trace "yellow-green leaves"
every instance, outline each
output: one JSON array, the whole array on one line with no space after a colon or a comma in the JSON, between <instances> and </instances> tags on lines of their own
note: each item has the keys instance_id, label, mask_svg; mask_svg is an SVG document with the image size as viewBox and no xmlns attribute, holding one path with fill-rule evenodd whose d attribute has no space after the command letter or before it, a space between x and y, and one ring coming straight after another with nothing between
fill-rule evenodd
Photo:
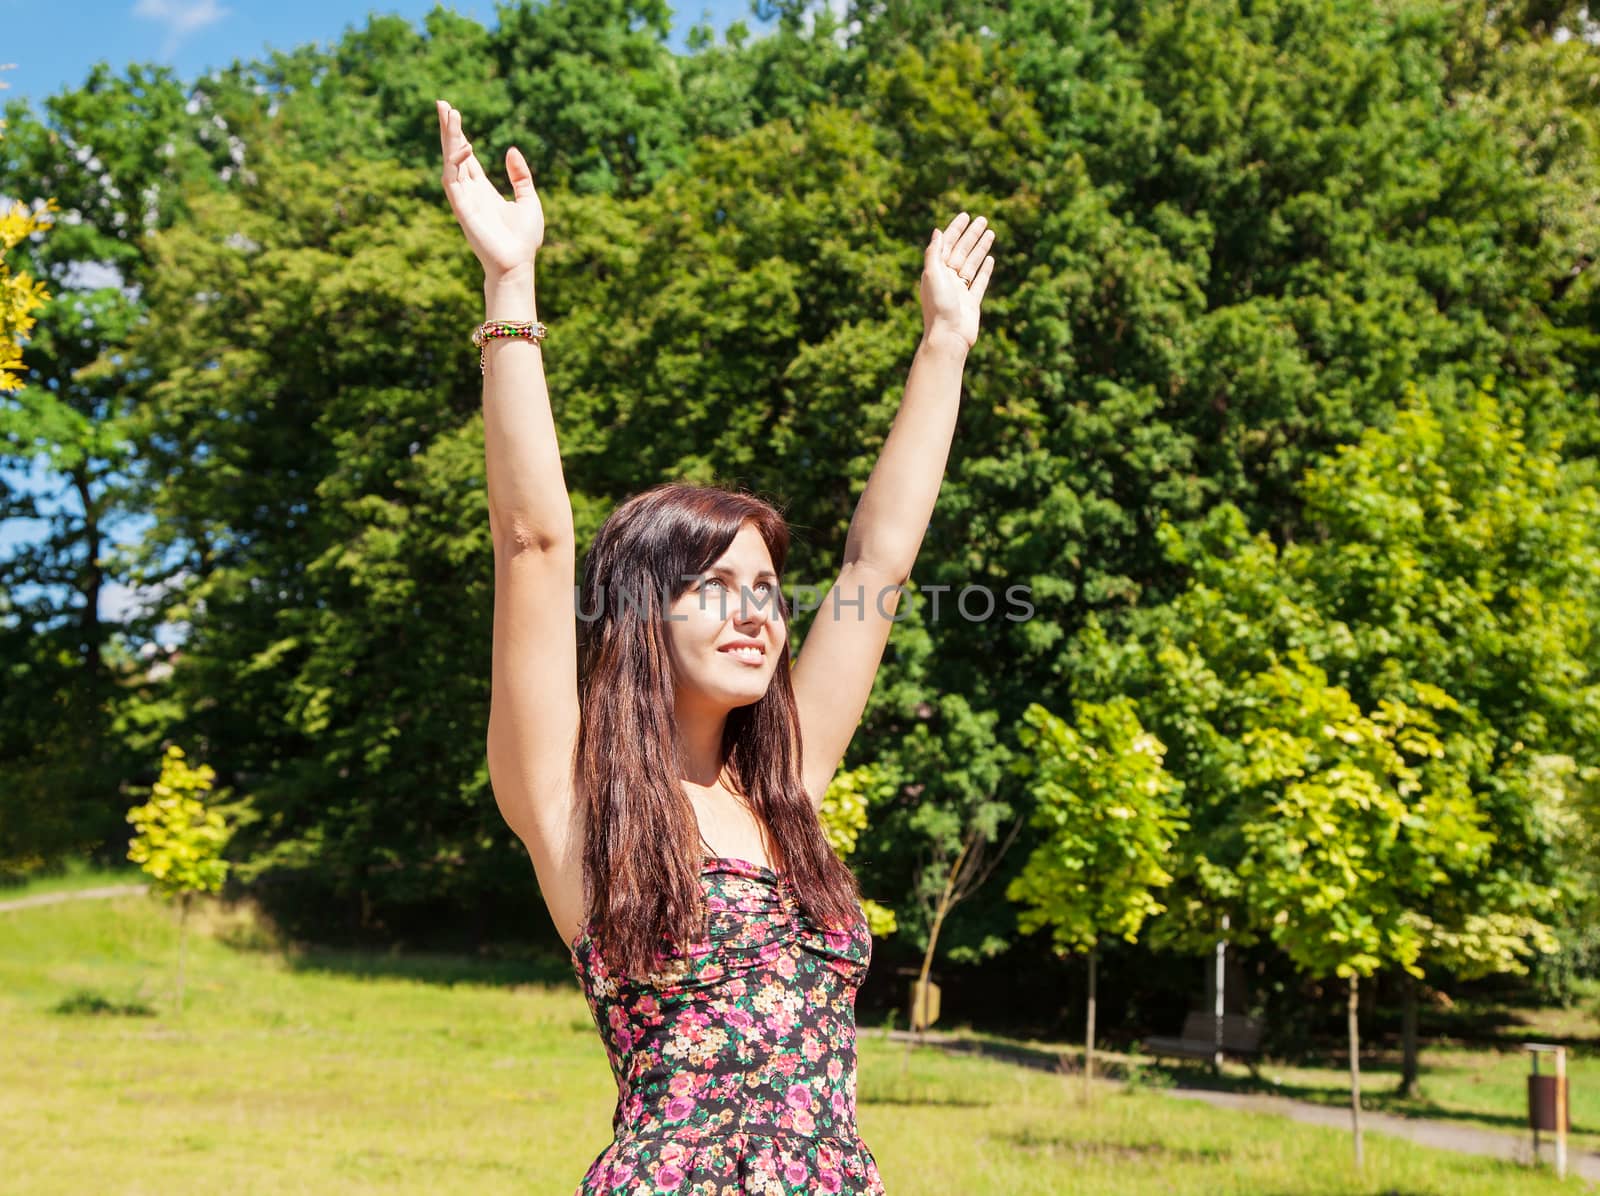
<instances>
[{"instance_id":1,"label":"yellow-green leaves","mask_svg":"<svg viewBox=\"0 0 1600 1196\"><path fill-rule=\"evenodd\" d=\"M157 893L166 898L186 897L195 893L220 891L229 866L220 856L230 836L223 813L206 805L204 797L212 788L216 774L209 765L190 766L181 748L171 744L166 750L160 778L152 788L148 802L127 812L136 832L129 845L128 858L143 867Z\"/></svg>"},{"instance_id":2,"label":"yellow-green leaves","mask_svg":"<svg viewBox=\"0 0 1600 1196\"><path fill-rule=\"evenodd\" d=\"M868 827L868 812L872 805L887 800L897 787L897 778L892 771L879 764L870 764L836 773L825 794L819 814L828 843L841 858L847 857L855 850L860 834ZM872 936L879 937L894 933L898 925L893 910L871 900L863 900L862 904Z\"/></svg>"},{"instance_id":3,"label":"yellow-green leaves","mask_svg":"<svg viewBox=\"0 0 1600 1196\"><path fill-rule=\"evenodd\" d=\"M35 323L33 314L49 297L44 284L23 271L14 272L6 259L12 249L25 239L51 226L45 214L54 210L54 203L47 203L43 213L13 200L8 211L0 212L0 393L21 386L21 341L27 338Z\"/></svg>"},{"instance_id":4,"label":"yellow-green leaves","mask_svg":"<svg viewBox=\"0 0 1600 1196\"><path fill-rule=\"evenodd\" d=\"M150 878L153 891L162 898L179 901L180 929L176 1000L178 1012L182 1013L188 912L194 894L220 891L229 866L220 856L231 834L222 811L208 806L204 799L215 782L215 771L206 765L190 766L178 745L167 746L159 779L151 789L149 802L128 812L127 819L137 830L129 845L128 858L141 865Z\"/></svg>"},{"instance_id":5,"label":"yellow-green leaves","mask_svg":"<svg viewBox=\"0 0 1600 1196\"><path fill-rule=\"evenodd\" d=\"M1099 632L1080 641L1116 678L1093 686L1139 693L1139 713L1173 749L1195 827L1175 853L1172 910L1156 930L1161 941L1197 949L1216 932L1219 913L1230 913L1234 938L1268 937L1307 973L1348 976L1432 963L1459 976L1520 964L1506 951L1508 925L1522 926L1528 951L1547 943L1559 875L1552 828L1534 815L1544 787L1530 742L1582 752L1594 740L1593 641L1585 621L1596 611L1596 495L1579 470L1563 468L1554 447L1531 444L1514 407L1485 390L1461 395L1444 388L1410 388L1392 424L1327 457L1301 480L1309 529L1281 546L1226 504L1188 526L1165 525L1159 537L1187 584L1170 602L1140 612L1120 650Z\"/></svg>"},{"instance_id":6,"label":"yellow-green leaves","mask_svg":"<svg viewBox=\"0 0 1600 1196\"><path fill-rule=\"evenodd\" d=\"M1092 950L1101 935L1114 934L1133 942L1146 920L1164 910L1154 892L1170 883L1169 857L1178 834L1186 828L1180 800L1182 785L1161 766L1167 749L1141 725L1130 700L1082 705L1074 727L1035 702L1028 707L1017 733L1027 751L1012 764L1037 803L1031 823L1045 833L1006 895L1024 906L1018 922L1024 932L1050 927L1055 948L1064 953Z\"/></svg>"},{"instance_id":7,"label":"yellow-green leaves","mask_svg":"<svg viewBox=\"0 0 1600 1196\"><path fill-rule=\"evenodd\" d=\"M1436 755L1437 725L1429 706L1388 700L1370 717L1299 650L1292 650L1288 661L1248 679L1243 758L1229 764L1225 774L1236 789L1242 857L1237 865L1246 906L1296 965L1314 975L1367 975L1394 964L1420 975L1418 960L1426 944L1417 919L1408 915L1446 875L1444 868L1466 870L1490 839L1469 794L1427 791L1419 767L1401 747L1410 742L1424 759ZM1432 686L1427 695L1443 705L1454 703Z\"/></svg>"}]
</instances>

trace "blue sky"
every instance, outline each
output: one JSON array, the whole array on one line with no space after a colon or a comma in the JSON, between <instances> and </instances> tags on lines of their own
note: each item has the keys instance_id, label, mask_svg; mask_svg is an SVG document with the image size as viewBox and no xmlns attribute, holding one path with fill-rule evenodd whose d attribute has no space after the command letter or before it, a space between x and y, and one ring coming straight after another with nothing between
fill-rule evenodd
<instances>
[{"instance_id":1,"label":"blue sky","mask_svg":"<svg viewBox=\"0 0 1600 1196\"><path fill-rule=\"evenodd\" d=\"M335 41L350 27L363 27L371 13L393 13L416 23L436 5L436 0L111 0L0 0L0 63L16 65L0 73L0 103L23 97L37 106L47 96L82 83L93 63L105 60L118 70L133 62L166 64L187 81L212 68L260 56L268 50ZM689 26L704 20L720 30L739 18L757 30L749 0L681 0L670 43L681 51ZM29 520L0 521L0 556L16 544L38 536L43 528ZM495 0L459 0L442 6L487 24L495 23ZM36 469L32 474L0 470L6 481L38 492L48 475ZM128 596L113 589L102 600L102 614L115 618ZM122 537L137 536L143 528L138 522L114 531Z\"/></svg>"},{"instance_id":2,"label":"blue sky","mask_svg":"<svg viewBox=\"0 0 1600 1196\"><path fill-rule=\"evenodd\" d=\"M66 0L58 5L45 0L0 0L1 62L17 64L0 76L9 86L3 97L35 100L82 81L93 62L104 60L119 68L133 61L163 63L188 80L211 68L259 56L266 48L288 49L301 44L336 40L347 28L364 26L370 13L394 13L416 22L437 5L430 0L107 0ZM682 0L672 42L681 49L689 24L705 19L720 30L737 18L756 28L748 0ZM495 23L494 0L460 0L442 5L487 24Z\"/></svg>"}]
</instances>

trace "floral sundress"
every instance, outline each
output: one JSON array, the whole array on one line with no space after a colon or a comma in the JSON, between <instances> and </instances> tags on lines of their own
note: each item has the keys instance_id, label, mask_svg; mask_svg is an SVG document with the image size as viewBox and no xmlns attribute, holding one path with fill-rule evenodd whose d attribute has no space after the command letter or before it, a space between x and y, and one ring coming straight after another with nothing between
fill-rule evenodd
<instances>
[{"instance_id":1,"label":"floral sundress","mask_svg":"<svg viewBox=\"0 0 1600 1196\"><path fill-rule=\"evenodd\" d=\"M799 1196L814 1193L883 1196L876 1161L858 1135L856 1117L855 997L870 961L871 943L864 917L847 931L821 928L807 919L784 880L772 869L743 860L711 856L701 866L710 933L663 972L641 980L612 977L586 929L571 946L574 965L604 1043L618 1086L613 1142L593 1162L577 1190L578 1196Z\"/></svg>"}]
</instances>

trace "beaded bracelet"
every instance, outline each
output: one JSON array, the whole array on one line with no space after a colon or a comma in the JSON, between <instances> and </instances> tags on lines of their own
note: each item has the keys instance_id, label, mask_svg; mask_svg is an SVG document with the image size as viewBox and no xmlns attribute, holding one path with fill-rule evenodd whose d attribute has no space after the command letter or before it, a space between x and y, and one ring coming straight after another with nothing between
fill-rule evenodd
<instances>
[{"instance_id":1,"label":"beaded bracelet","mask_svg":"<svg viewBox=\"0 0 1600 1196\"><path fill-rule=\"evenodd\" d=\"M486 360L487 344L490 340L515 338L526 339L536 343L542 342L547 333L547 326L538 321L488 321L479 325L473 330L471 338L474 345L480 348L480 373L486 373Z\"/></svg>"}]
</instances>

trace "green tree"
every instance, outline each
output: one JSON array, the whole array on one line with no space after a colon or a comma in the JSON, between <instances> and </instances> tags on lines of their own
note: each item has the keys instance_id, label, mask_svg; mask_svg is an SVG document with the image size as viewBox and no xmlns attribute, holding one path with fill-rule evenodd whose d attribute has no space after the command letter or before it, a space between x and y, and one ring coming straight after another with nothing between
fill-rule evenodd
<instances>
[{"instance_id":1,"label":"green tree","mask_svg":"<svg viewBox=\"0 0 1600 1196\"><path fill-rule=\"evenodd\" d=\"M513 112L536 114L540 153L529 161L537 177L580 193L637 193L648 191L669 169L682 164L687 147L684 109L680 93L677 64L665 44L672 12L665 0L550 0L540 5L507 6L501 10L495 41L499 71L514 92Z\"/></svg>"},{"instance_id":2,"label":"green tree","mask_svg":"<svg viewBox=\"0 0 1600 1196\"><path fill-rule=\"evenodd\" d=\"M169 744L163 758L160 777L151 789L149 801L128 811L127 818L137 832L129 842L128 858L141 866L158 898L176 901L180 911L180 945L176 1007L181 1015L183 1004L187 919L193 896L221 890L229 865L221 856L230 836L225 813L205 801L215 781L215 771L207 765L189 766L181 748Z\"/></svg>"},{"instance_id":3,"label":"green tree","mask_svg":"<svg viewBox=\"0 0 1600 1196\"><path fill-rule=\"evenodd\" d=\"M456 334L395 339L395 328L471 329L475 288L438 204L417 205L404 171L282 161L263 151L254 179L228 194L198 194L191 220L156 239L148 302L172 327L145 326L137 351L155 379L137 430L152 484L145 497L158 522L143 544L152 569L173 558L186 566L166 613L191 627L170 686L185 715L178 729L232 762L264 817L241 844L247 881L269 868L302 875L303 889L374 905L468 900L470 892L516 892L525 879L526 857L482 798L487 784L477 721L487 702L487 676L462 665L460 644L487 642L490 578L487 523L482 517L482 426L476 411L477 360Z\"/></svg>"},{"instance_id":4,"label":"green tree","mask_svg":"<svg viewBox=\"0 0 1600 1196\"><path fill-rule=\"evenodd\" d=\"M1017 734L1026 750L1011 766L1025 780L1035 804L1031 822L1045 833L1007 889L1007 897L1024 905L1017 919L1025 934L1048 928L1057 953L1088 955L1088 977L1083 1099L1089 1100L1094 1058L1098 948L1104 936L1113 935L1134 943L1146 921L1164 910L1155 894L1173 879L1166 869L1174 844L1184 828L1181 784L1162 767L1165 745L1142 728L1131 701L1121 699L1106 703L1087 703L1079 708L1075 727L1036 703L1028 708Z\"/></svg>"},{"instance_id":5,"label":"green tree","mask_svg":"<svg viewBox=\"0 0 1600 1196\"><path fill-rule=\"evenodd\" d=\"M1459 399L1413 392L1388 431L1371 433L1307 480L1307 514L1340 548L1307 560L1323 608L1352 627L1358 664L1346 674L1352 690L1369 700L1407 677L1446 689L1463 704L1451 753L1495 831L1493 859L1469 876L1458 874L1412 911L1426 935L1423 962L1456 979L1527 971L1526 959L1552 949L1550 920L1570 903L1553 900L1559 833L1548 817L1541 753L1587 753L1600 726L1594 707L1600 668L1592 613L1600 608L1600 560L1594 528L1600 501L1584 467L1563 463L1563 431L1531 439L1517 405L1478 390ZM1415 984L1403 976L1404 1012L1402 1091L1415 1091L1417 1072Z\"/></svg>"},{"instance_id":6,"label":"green tree","mask_svg":"<svg viewBox=\"0 0 1600 1196\"><path fill-rule=\"evenodd\" d=\"M1368 715L1296 648L1288 660L1250 679L1241 755L1225 772L1239 799L1234 814L1242 854L1234 868L1247 923L1265 932L1301 970L1316 978L1340 977L1348 983L1347 1019L1354 1156L1358 1168L1363 1162L1360 1092L1358 1000L1359 980L1395 964L1416 975L1424 941L1412 908L1452 875L1470 874L1487 855L1490 838L1469 792L1429 785L1422 763L1446 755L1433 712L1455 707L1454 700L1437 688L1418 684L1415 706L1387 697Z\"/></svg>"},{"instance_id":7,"label":"green tree","mask_svg":"<svg viewBox=\"0 0 1600 1196\"><path fill-rule=\"evenodd\" d=\"M31 519L44 529L0 554L0 654L9 664L0 700L0 857L27 868L94 850L118 854L123 811L116 795L160 741L161 732L120 721L124 687L139 687L144 663L133 654L154 628L138 616L108 619L108 592L117 584L138 584L116 540L140 509L129 493L129 474L137 470L127 424L147 376L132 368L126 343L143 316L144 234L175 221L184 181L210 178L220 152L170 70L134 66L119 77L102 64L81 85L47 99L37 114L26 103L7 106L8 136L0 144L0 193L21 194L41 184L52 189L63 215L50 238L22 246L30 270L52 293L30 341L27 386L0 398L0 463L11 475L43 477L39 490L0 483L0 519Z\"/></svg>"},{"instance_id":8,"label":"green tree","mask_svg":"<svg viewBox=\"0 0 1600 1196\"><path fill-rule=\"evenodd\" d=\"M1159 943L1197 949L1213 935L1218 909L1228 912L1239 937L1278 940L1287 924L1274 921L1291 897L1308 916L1345 871L1349 901L1328 908L1331 947L1306 930L1284 949L1301 969L1359 979L1381 966L1418 976L1425 965L1459 977L1524 967L1522 960L1550 943L1548 923L1559 901L1556 824L1539 813L1545 783L1536 750L1587 753L1594 707L1595 494L1582 471L1562 466L1557 447L1526 444L1514 411L1487 394L1416 391L1393 422L1309 471L1301 486L1317 537L1277 547L1265 534L1250 535L1238 509L1218 508L1199 532L1162 531L1174 567L1187 574L1187 586L1172 602L1142 611L1133 635L1115 642L1093 625L1079 641L1085 688L1131 694L1148 726L1177 750L1173 767L1184 783L1193 823L1178 852L1170 914L1153 929ZM1296 824L1277 804L1291 799L1280 780L1330 771L1295 800L1308 803ZM1334 740L1308 763L1314 745L1348 722L1353 763ZM1271 834L1325 826L1327 839L1274 843ZM1313 848L1329 852L1327 869L1296 869L1295 860ZM1285 879L1263 889L1249 878L1281 865ZM1294 877L1321 888L1296 896ZM1375 868L1375 889L1356 866ZM1340 802L1362 817L1339 816Z\"/></svg>"},{"instance_id":9,"label":"green tree","mask_svg":"<svg viewBox=\"0 0 1600 1196\"><path fill-rule=\"evenodd\" d=\"M0 398L23 385L22 345L35 327L35 312L50 299L45 284L22 269L14 269L14 250L52 225L48 215L56 209L51 199L39 211L13 199L9 209L0 214ZM59 841L61 823L55 810L40 810L36 805L0 799L0 872L24 874L44 864L47 845ZM0 698L0 728L13 727L22 720L22 708L7 699L26 689L22 683L31 664L27 643L20 643L23 621L15 612L15 604L8 590L0 588L0 640L17 648L4 654L5 698Z\"/></svg>"}]
</instances>

